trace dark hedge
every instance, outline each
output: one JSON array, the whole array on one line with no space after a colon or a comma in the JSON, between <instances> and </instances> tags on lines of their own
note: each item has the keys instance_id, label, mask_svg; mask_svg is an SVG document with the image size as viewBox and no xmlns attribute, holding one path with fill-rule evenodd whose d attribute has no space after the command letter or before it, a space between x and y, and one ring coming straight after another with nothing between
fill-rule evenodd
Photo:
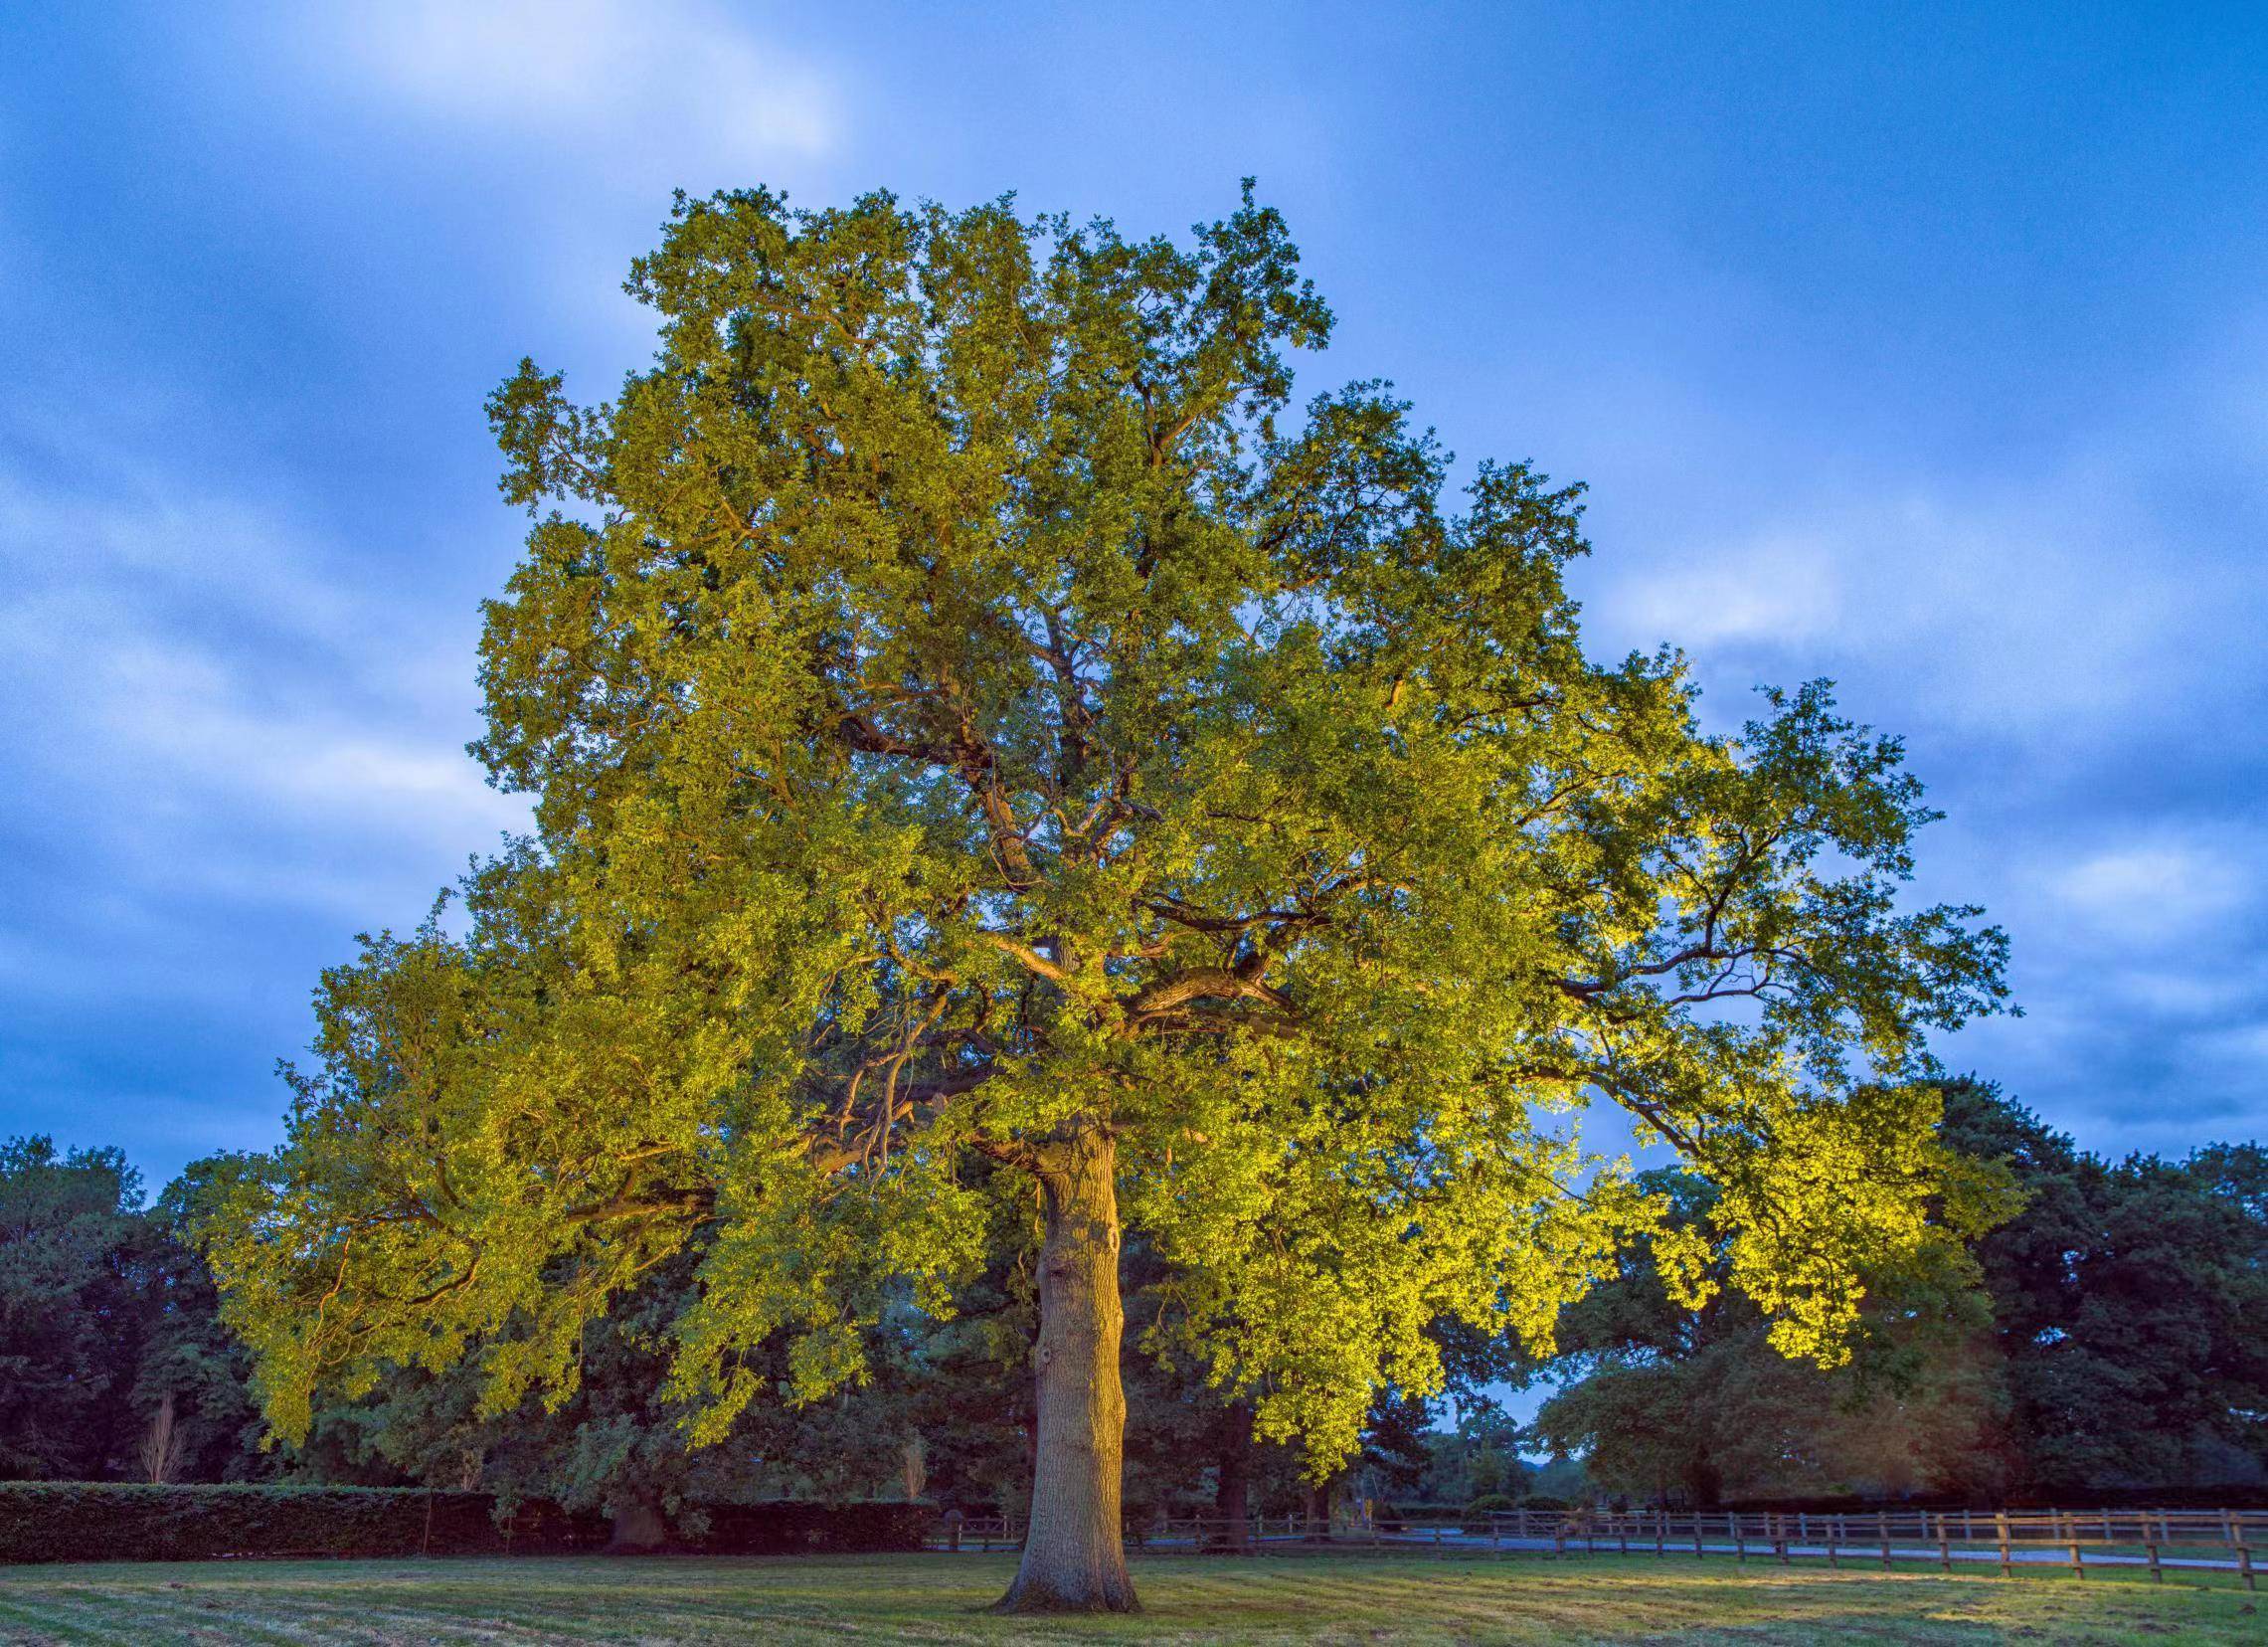
<instances>
[{"instance_id":1,"label":"dark hedge","mask_svg":"<svg viewBox=\"0 0 2268 1647\"><path fill-rule=\"evenodd\" d=\"M921 1550L926 1532L937 1514L934 1504L871 1503L836 1506L783 1502L748 1505L714 1505L701 1507L709 1522L708 1534L688 1546L708 1554L759 1555L815 1552L865 1553Z\"/></svg>"},{"instance_id":2,"label":"dark hedge","mask_svg":"<svg viewBox=\"0 0 2268 1647\"><path fill-rule=\"evenodd\" d=\"M548 1502L523 1500L500 1518L493 1494L424 1490L253 1485L157 1486L135 1484L0 1482L0 1563L100 1560L167 1560L246 1556L366 1556L562 1554L606 1549L611 1526L602 1514L568 1512ZM933 1510L926 1505L874 1504L839 1506L783 1503L702 1507L709 1531L699 1539L677 1538L672 1547L716 1554L771 1554L918 1550Z\"/></svg>"}]
</instances>

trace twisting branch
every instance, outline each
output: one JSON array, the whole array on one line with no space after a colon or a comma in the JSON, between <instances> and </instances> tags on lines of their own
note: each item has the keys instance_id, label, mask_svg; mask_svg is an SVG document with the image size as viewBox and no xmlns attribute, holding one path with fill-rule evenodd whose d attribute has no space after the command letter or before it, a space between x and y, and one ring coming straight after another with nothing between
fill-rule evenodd
<instances>
[{"instance_id":1,"label":"twisting branch","mask_svg":"<svg viewBox=\"0 0 2268 1647\"><path fill-rule=\"evenodd\" d=\"M1032 974L1067 989L1072 987L1074 980L1067 971L1029 945L1009 934L983 930L978 936L982 942L1015 960Z\"/></svg>"}]
</instances>

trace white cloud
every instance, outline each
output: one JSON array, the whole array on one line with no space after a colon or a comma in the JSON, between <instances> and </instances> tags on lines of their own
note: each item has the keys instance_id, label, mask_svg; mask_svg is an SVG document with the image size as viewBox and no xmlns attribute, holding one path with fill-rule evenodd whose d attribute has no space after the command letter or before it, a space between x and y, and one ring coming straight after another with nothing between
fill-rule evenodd
<instances>
[{"instance_id":1,"label":"white cloud","mask_svg":"<svg viewBox=\"0 0 2268 1647\"><path fill-rule=\"evenodd\" d=\"M2215 1021L2246 1009L2260 995L2259 981L2241 972L2226 969L2205 974L2124 968L2108 976L2109 994L2131 1001L2163 1020L2181 1022Z\"/></svg>"},{"instance_id":2,"label":"white cloud","mask_svg":"<svg viewBox=\"0 0 2268 1647\"><path fill-rule=\"evenodd\" d=\"M1666 638L1683 646L1698 647L1734 642L1806 640L1828 632L1841 616L1839 581L1829 544L1822 539L1788 535L1768 538L1686 564L1634 577L1616 588L1610 621L1636 638Z\"/></svg>"},{"instance_id":3,"label":"white cloud","mask_svg":"<svg viewBox=\"0 0 2268 1647\"><path fill-rule=\"evenodd\" d=\"M2076 471L1985 494L1843 496L1723 543L1680 546L1643 557L1617 557L1591 606L1614 648L1671 640L1707 661L1714 652L1741 666L1789 675L1878 673L1894 678L1896 699L1965 729L2054 739L2061 723L2178 701L2213 701L2210 657L2242 643L2238 616L2255 599L2268 599L2268 580L2230 565L2200 579L2195 562L2152 541L2165 533L2132 498Z\"/></svg>"},{"instance_id":4,"label":"white cloud","mask_svg":"<svg viewBox=\"0 0 2268 1647\"><path fill-rule=\"evenodd\" d=\"M315 701L297 709L257 707L236 671L207 653L127 640L98 660L90 691L100 729L114 753L171 794L197 793L272 817L278 807L329 825L470 847L490 844L499 830L526 825L526 806L485 786L480 770L453 742L398 720L400 706L345 693L339 702Z\"/></svg>"},{"instance_id":5,"label":"white cloud","mask_svg":"<svg viewBox=\"0 0 2268 1647\"><path fill-rule=\"evenodd\" d=\"M2159 839L2116 846L2090 854L2053 875L2051 889L2063 906L2096 932L2122 942L2157 944L2177 942L2241 919L2258 899L2259 887L2243 861L2231 850L2198 840Z\"/></svg>"},{"instance_id":6,"label":"white cloud","mask_svg":"<svg viewBox=\"0 0 2268 1647\"><path fill-rule=\"evenodd\" d=\"M811 66L758 43L719 7L694 0L383 0L317 10L301 47L326 77L373 101L421 117L479 128L490 135L517 132L593 164L638 172L652 155L665 154L679 170L743 169L782 154L814 155L832 148L839 130L838 99L830 81Z\"/></svg>"},{"instance_id":7,"label":"white cloud","mask_svg":"<svg viewBox=\"0 0 2268 1647\"><path fill-rule=\"evenodd\" d=\"M2204 1044L2211 1054L2233 1064L2268 1066L2268 1021L2260 1021L2232 1028L2208 1037Z\"/></svg>"},{"instance_id":8,"label":"white cloud","mask_svg":"<svg viewBox=\"0 0 2268 1647\"><path fill-rule=\"evenodd\" d=\"M477 724L469 640L400 608L401 597L286 517L125 467L100 464L86 486L65 488L0 471L0 687L18 730L0 761L0 777L40 802L23 817L40 827L41 850L62 872L159 903L178 891L239 889L245 897L335 912L360 901L359 920L386 919L528 818L524 803L491 791L461 745Z\"/></svg>"},{"instance_id":9,"label":"white cloud","mask_svg":"<svg viewBox=\"0 0 2268 1647\"><path fill-rule=\"evenodd\" d=\"M2268 558L2258 553L2268 457L2257 399L2268 378L2268 325L2253 326L2166 370L2074 432L2064 452L2020 466L1993 453L1968 465L1873 467L1861 458L1826 459L1810 488L1763 497L1706 491L1706 477L1741 465L1682 454L1704 469L1690 505L1600 536L1602 553L1575 573L1600 653L1672 640L1691 653L1713 723L1748 710L1747 683L1832 675L1854 714L1910 736L1913 766L1950 819L1922 841L1922 894L1983 903L2012 938L2010 985L2028 1016L1977 1024L1939 1048L1955 1067L1982 1069L2101 1147L2187 1148L2202 1129L2253 1130L2268 1039L2268 835L2255 816L2264 764L2257 723L2268 675L2258 625L2268 606Z\"/></svg>"},{"instance_id":10,"label":"white cloud","mask_svg":"<svg viewBox=\"0 0 2268 1647\"><path fill-rule=\"evenodd\" d=\"M356 631L359 622L345 591L309 566L305 537L270 509L203 491L132 460L74 430L56 432L55 447L74 451L82 466L102 476L100 486L40 485L0 468L0 557L21 560L20 576L0 608L0 619L27 619L36 603L51 606L60 631L69 606L80 609L69 620L110 627L133 611L175 604L210 615L338 640Z\"/></svg>"},{"instance_id":11,"label":"white cloud","mask_svg":"<svg viewBox=\"0 0 2268 1647\"><path fill-rule=\"evenodd\" d=\"M1722 669L1711 685L1829 673L1858 687L1877 683L1910 729L1922 716L1967 735L2007 738L2038 760L2169 726L2192 744L2245 735L2268 665L2256 632L2268 602L2268 557L2257 552L2268 460L2259 389L2268 379L2268 313L2231 328L2076 427L2062 453L2020 467L1982 453L1971 473L1823 461L1814 486L1764 502L1734 496L1657 520L1643 537L1606 540L1603 555L1578 573L1603 650L1672 641ZM1687 463L1711 462L1704 429L1680 430Z\"/></svg>"}]
</instances>

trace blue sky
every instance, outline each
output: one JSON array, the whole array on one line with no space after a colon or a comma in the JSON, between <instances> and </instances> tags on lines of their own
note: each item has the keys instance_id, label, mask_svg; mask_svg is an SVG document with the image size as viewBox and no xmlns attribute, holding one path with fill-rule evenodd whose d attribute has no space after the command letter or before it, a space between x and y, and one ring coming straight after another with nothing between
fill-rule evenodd
<instances>
[{"instance_id":1,"label":"blue sky","mask_svg":"<svg viewBox=\"0 0 2268 1647\"><path fill-rule=\"evenodd\" d=\"M815 204L877 186L961 204L997 195L1168 232L1228 210L1245 172L1286 212L1341 327L1303 384L1391 376L1464 458L1493 454L1591 482L1595 556L1577 575L1597 649L1680 642L1729 722L1755 682L1832 675L1861 717L1900 732L1948 819L1924 840L1923 892L1981 900L2010 931L2024 1018L1975 1027L1943 1045L2100 1150L2168 1149L2268 1130L2268 16L2254 8L1521 6L760 7L673 0L349 5L66 5L0 11L0 1130L124 1145L157 1183L196 1153L272 1142L285 1095L270 1066L305 1043L313 977L364 928L414 923L436 888L525 815L468 761L478 601L502 583L524 523L496 499L480 398L527 352L597 396L644 355L643 313L617 291L628 259L652 243L671 190L770 182Z\"/></svg>"}]
</instances>

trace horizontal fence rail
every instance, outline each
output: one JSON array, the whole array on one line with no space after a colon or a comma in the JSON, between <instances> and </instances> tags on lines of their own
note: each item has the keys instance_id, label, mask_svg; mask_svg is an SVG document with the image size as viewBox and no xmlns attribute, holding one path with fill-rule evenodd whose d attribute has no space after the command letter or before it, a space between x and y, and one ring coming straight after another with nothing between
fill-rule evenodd
<instances>
[{"instance_id":1,"label":"horizontal fence rail","mask_svg":"<svg viewBox=\"0 0 2268 1647\"><path fill-rule=\"evenodd\" d=\"M1820 1558L1832 1566L1930 1563L1947 1572L1984 1564L2011 1577L2018 1567L2053 1567L2083 1578L2090 1566L2145 1569L2160 1582L2168 1569L2196 1573L2228 1572L2255 1589L2254 1541L2268 1537L2268 1511L2164 1509L2016 1510L2012 1511L1688 1512L1647 1510L1500 1511L1454 1517L1399 1517L1325 1521L1304 1517L1165 1517L1128 1522L1124 1535L1130 1552L1281 1555L1332 1550L1458 1555L1600 1554L1791 1563ZM980 1553L1017 1549L1022 1531L1012 1517L946 1517L932 1526L931 1549Z\"/></svg>"}]
</instances>

